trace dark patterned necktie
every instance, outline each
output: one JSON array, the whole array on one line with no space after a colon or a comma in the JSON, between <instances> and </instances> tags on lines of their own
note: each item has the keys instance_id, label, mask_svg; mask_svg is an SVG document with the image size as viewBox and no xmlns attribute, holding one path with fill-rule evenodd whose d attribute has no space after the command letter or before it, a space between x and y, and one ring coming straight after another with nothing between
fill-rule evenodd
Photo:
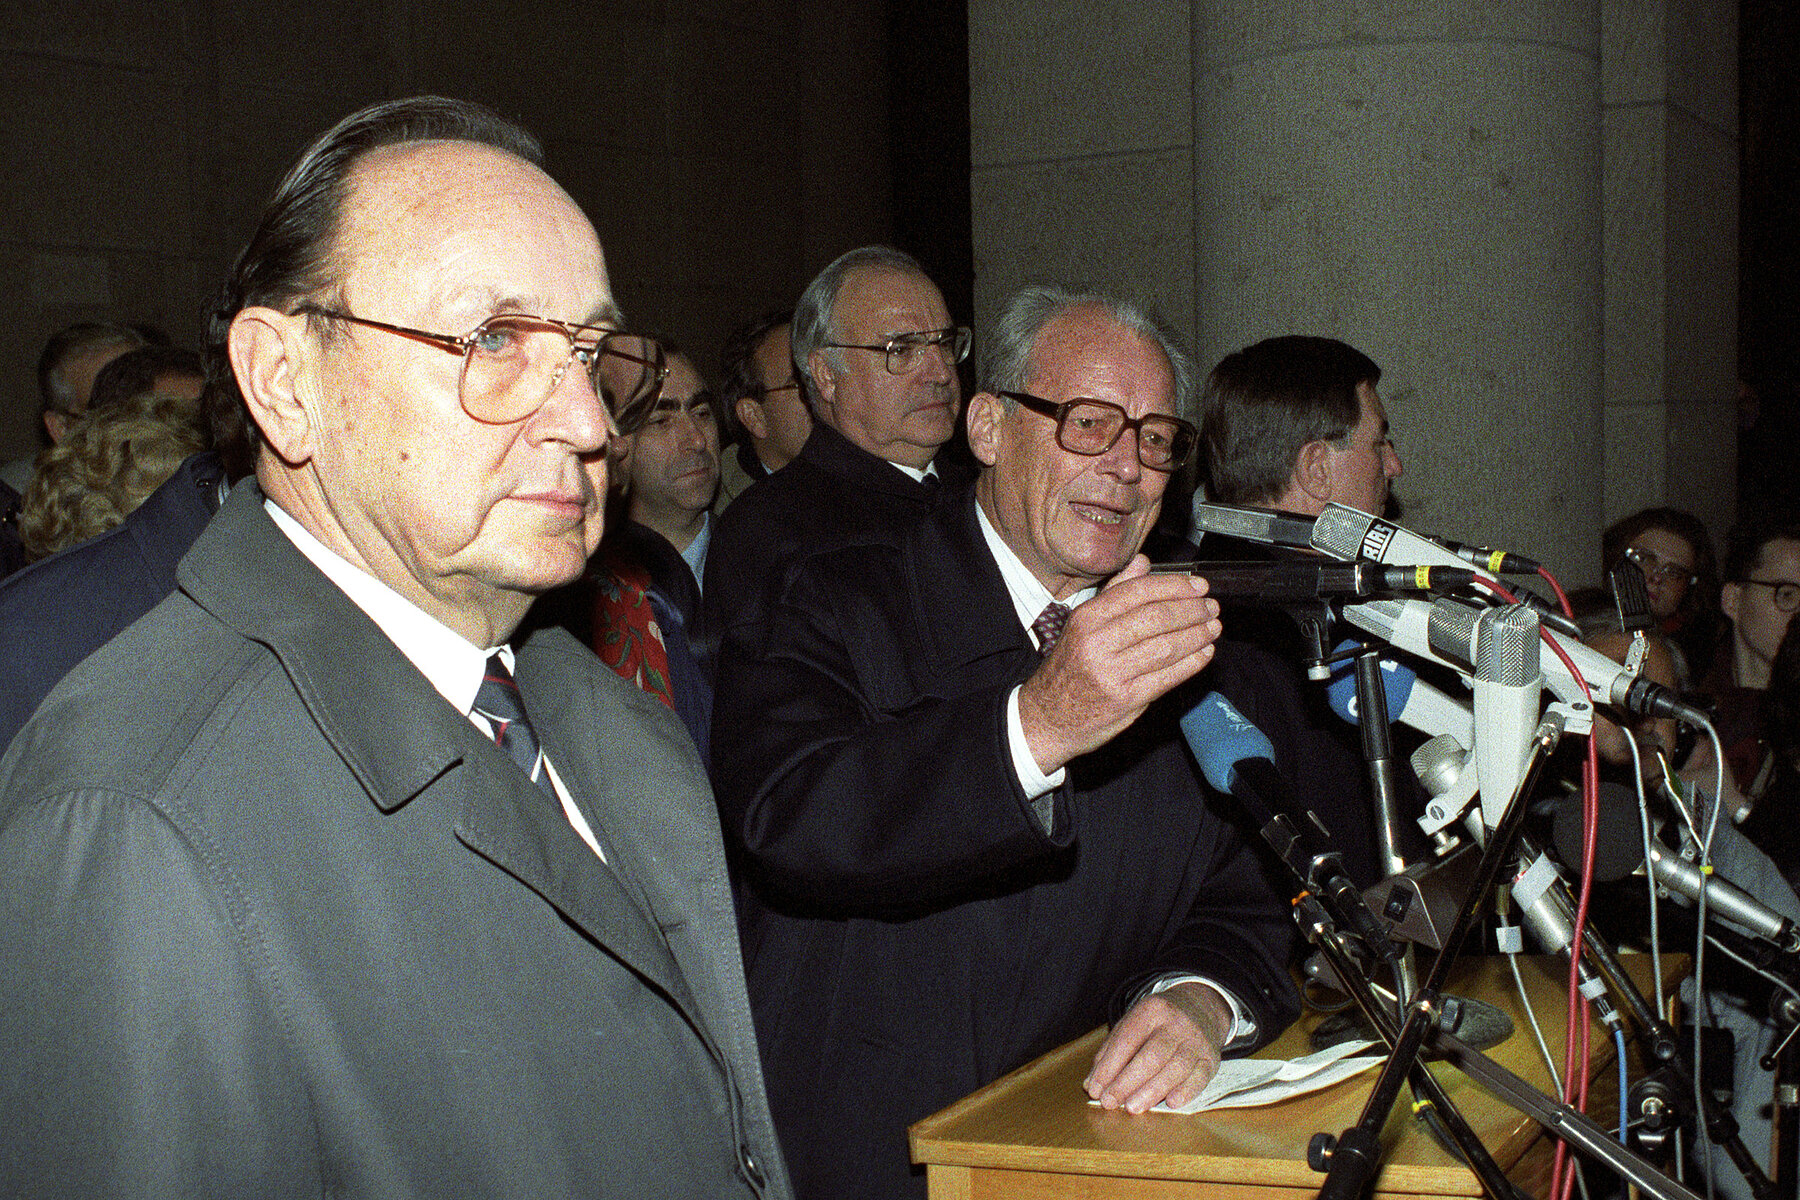
<instances>
[{"instance_id":1,"label":"dark patterned necktie","mask_svg":"<svg viewBox=\"0 0 1800 1200\"><path fill-rule=\"evenodd\" d=\"M1037 636L1039 644L1039 653L1046 656L1051 652L1060 636L1070 614L1071 608L1053 600L1040 613L1031 626L1033 633Z\"/></svg>"},{"instance_id":2,"label":"dark patterned necktie","mask_svg":"<svg viewBox=\"0 0 1800 1200\"><path fill-rule=\"evenodd\" d=\"M494 742L505 750L528 777L554 797L555 793L544 768L542 752L536 735L526 714L517 684L499 654L495 652L487 661L485 672L473 706L475 711L490 722Z\"/></svg>"}]
</instances>

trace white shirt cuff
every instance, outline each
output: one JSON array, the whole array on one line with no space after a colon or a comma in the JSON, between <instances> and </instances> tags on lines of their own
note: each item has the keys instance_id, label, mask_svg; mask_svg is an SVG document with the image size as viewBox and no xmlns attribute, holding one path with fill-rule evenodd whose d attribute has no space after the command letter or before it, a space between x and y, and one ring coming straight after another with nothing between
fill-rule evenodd
<instances>
[{"instance_id":1,"label":"white shirt cuff","mask_svg":"<svg viewBox=\"0 0 1800 1200\"><path fill-rule=\"evenodd\" d=\"M1062 785L1066 776L1066 769L1060 768L1046 776L1039 768L1026 741L1019 712L1019 686L1015 686L1009 694L1007 702L1007 723L1009 747L1015 774L1047 834L1051 832L1054 812L1053 793Z\"/></svg>"},{"instance_id":2,"label":"white shirt cuff","mask_svg":"<svg viewBox=\"0 0 1800 1200\"><path fill-rule=\"evenodd\" d=\"M1146 998L1160 993L1176 985L1186 983L1199 983L1209 988L1222 998L1232 1014L1233 1022L1221 1052L1249 1044L1256 1037L1257 1029L1255 1021L1231 993L1216 982L1197 975L1185 974L1169 976L1159 980L1146 990L1141 998Z\"/></svg>"}]
</instances>

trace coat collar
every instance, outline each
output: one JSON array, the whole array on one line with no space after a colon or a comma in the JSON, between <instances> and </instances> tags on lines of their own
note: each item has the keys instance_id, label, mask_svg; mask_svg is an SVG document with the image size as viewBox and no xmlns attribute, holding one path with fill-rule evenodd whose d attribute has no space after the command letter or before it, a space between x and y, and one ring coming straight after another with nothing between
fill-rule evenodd
<instances>
[{"instance_id":1,"label":"coat collar","mask_svg":"<svg viewBox=\"0 0 1800 1200\"><path fill-rule=\"evenodd\" d=\"M297 550L263 510L263 490L249 479L240 483L177 569L181 590L216 619L273 653L325 738L383 812L394 812L434 785L443 788L464 844L507 871L605 944L617 957L688 1006L692 998L658 929L682 918L668 914L680 893L653 898L624 866L650 851L621 832L630 827L612 783L632 784L632 774L602 770L587 739L571 737L565 720L538 720L540 737L613 860L612 869L600 865L547 796L443 698L368 617ZM581 650L567 635L553 629L539 635L521 656L521 684L544 714L582 713L602 729L618 703L598 693L599 672L583 672L571 656ZM562 655L538 652L538 641L564 643Z\"/></svg>"},{"instance_id":2,"label":"coat collar","mask_svg":"<svg viewBox=\"0 0 1800 1200\"><path fill-rule=\"evenodd\" d=\"M264 493L252 478L240 482L177 568L178 585L194 602L242 636L267 647L280 662L306 707L377 805L388 812L405 803L467 754L472 727L462 714L455 713L377 626L300 553L263 510ZM370 705L367 701L372 678L394 700L391 704Z\"/></svg>"},{"instance_id":3,"label":"coat collar","mask_svg":"<svg viewBox=\"0 0 1800 1200\"><path fill-rule=\"evenodd\" d=\"M937 494L936 490L910 477L893 465L850 441L834 428L816 421L812 431L796 459L856 487L927 502Z\"/></svg>"},{"instance_id":4,"label":"coat collar","mask_svg":"<svg viewBox=\"0 0 1800 1200\"><path fill-rule=\"evenodd\" d=\"M944 669L956 670L987 660L1003 673L1013 673L1036 664L1037 654L1016 616L1005 582L979 527L972 492L912 526L902 540L901 549L908 576L915 581L916 625L928 633L931 652Z\"/></svg>"}]
</instances>

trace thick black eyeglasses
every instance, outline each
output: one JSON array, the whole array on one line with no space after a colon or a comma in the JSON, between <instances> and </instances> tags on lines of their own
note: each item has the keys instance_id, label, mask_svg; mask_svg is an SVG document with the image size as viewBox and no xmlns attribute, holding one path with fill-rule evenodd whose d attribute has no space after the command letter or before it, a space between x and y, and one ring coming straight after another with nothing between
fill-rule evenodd
<instances>
[{"instance_id":1,"label":"thick black eyeglasses","mask_svg":"<svg viewBox=\"0 0 1800 1200\"><path fill-rule=\"evenodd\" d=\"M1112 448L1127 429L1136 430L1138 458L1142 466L1161 471L1174 471L1184 465L1195 450L1198 432L1191 423L1165 414L1149 414L1133 419L1123 408L1108 401L1079 397L1060 404L1024 392L1002 391L997 394L1033 411L1057 420L1056 441L1065 451L1086 456L1099 456Z\"/></svg>"},{"instance_id":2,"label":"thick black eyeglasses","mask_svg":"<svg viewBox=\"0 0 1800 1200\"><path fill-rule=\"evenodd\" d=\"M897 375L909 374L918 368L927 352L934 350L942 354L951 367L967 359L972 340L971 331L965 327L952 327L943 329L899 334L877 344L864 344L825 342L826 347L859 349L884 354L887 372Z\"/></svg>"},{"instance_id":3,"label":"thick black eyeglasses","mask_svg":"<svg viewBox=\"0 0 1800 1200\"><path fill-rule=\"evenodd\" d=\"M1773 591L1773 601L1778 610L1789 613L1800 611L1800 583L1786 580L1762 580L1747 579L1736 581L1741 585L1769 586Z\"/></svg>"},{"instance_id":4,"label":"thick black eyeglasses","mask_svg":"<svg viewBox=\"0 0 1800 1200\"><path fill-rule=\"evenodd\" d=\"M294 311L350 322L432 345L463 357L458 399L468 416L487 424L508 424L524 419L542 407L559 384L570 363L579 360L606 407L614 431L634 413L655 401L668 370L662 347L652 339L619 331L522 314L502 314L491 317L465 336L442 334L395 325L304 303Z\"/></svg>"}]
</instances>

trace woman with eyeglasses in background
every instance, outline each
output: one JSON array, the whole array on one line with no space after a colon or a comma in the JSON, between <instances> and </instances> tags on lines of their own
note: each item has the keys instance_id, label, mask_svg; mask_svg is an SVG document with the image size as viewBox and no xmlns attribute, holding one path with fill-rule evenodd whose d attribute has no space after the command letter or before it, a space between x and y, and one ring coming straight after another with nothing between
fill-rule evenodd
<instances>
[{"instance_id":1,"label":"woman with eyeglasses in background","mask_svg":"<svg viewBox=\"0 0 1800 1200\"><path fill-rule=\"evenodd\" d=\"M1702 522L1692 514L1674 508L1660 507L1643 509L1609 526L1602 535L1603 570L1609 574L1625 557L1636 563L1644 574L1653 616L1676 652L1676 676L1683 691L1707 675L1722 637L1724 622L1719 606L1718 565L1710 535Z\"/></svg>"}]
</instances>

